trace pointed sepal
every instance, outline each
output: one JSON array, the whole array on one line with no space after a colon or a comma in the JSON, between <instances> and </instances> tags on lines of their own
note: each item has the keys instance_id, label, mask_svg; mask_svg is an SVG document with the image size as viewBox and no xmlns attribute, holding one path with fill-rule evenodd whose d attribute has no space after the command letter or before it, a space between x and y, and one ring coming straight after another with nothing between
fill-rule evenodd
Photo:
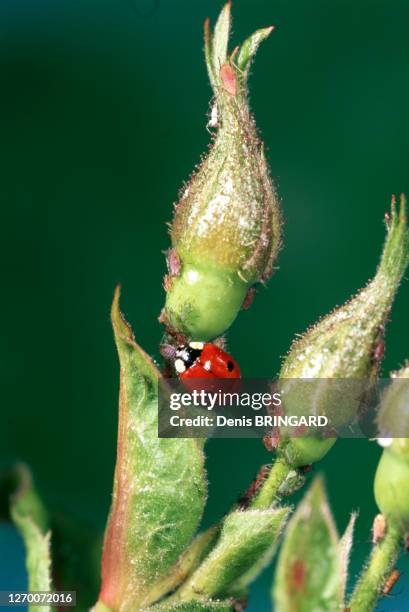
<instances>
[{"instance_id":1,"label":"pointed sepal","mask_svg":"<svg viewBox=\"0 0 409 612\"><path fill-rule=\"evenodd\" d=\"M117 461L115 469L113 499L104 540L102 564L102 585L100 595L100 603L113 610L130 610L146 605L156 598L158 582L165 576L189 544L196 530L203 512L206 494L206 485L203 454L196 439L164 439L158 437L158 387L160 374L150 358L137 344L131 329L119 310L119 287L115 293L111 316L120 364L120 389Z\"/></svg>"}]
</instances>

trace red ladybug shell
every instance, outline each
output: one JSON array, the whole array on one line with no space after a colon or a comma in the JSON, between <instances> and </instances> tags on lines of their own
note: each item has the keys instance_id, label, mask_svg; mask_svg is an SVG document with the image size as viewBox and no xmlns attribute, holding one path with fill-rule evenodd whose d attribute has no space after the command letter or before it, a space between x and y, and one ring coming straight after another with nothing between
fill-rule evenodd
<instances>
[{"instance_id":1,"label":"red ladybug shell","mask_svg":"<svg viewBox=\"0 0 409 612\"><path fill-rule=\"evenodd\" d=\"M221 348L211 343L198 343L192 342L186 347L180 347L177 353L179 361L179 370L182 370L182 363L185 367L184 371L179 371L179 375L180 379L185 380L193 378L213 378L236 379L241 378L240 368L234 358ZM193 363L190 363L193 357L194 359Z\"/></svg>"}]
</instances>

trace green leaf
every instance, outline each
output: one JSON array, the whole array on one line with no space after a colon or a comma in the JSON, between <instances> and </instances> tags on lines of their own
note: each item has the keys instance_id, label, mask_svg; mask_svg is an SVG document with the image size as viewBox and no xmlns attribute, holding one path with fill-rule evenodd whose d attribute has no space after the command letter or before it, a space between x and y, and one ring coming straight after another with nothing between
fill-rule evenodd
<instances>
[{"instance_id":1,"label":"green leaf","mask_svg":"<svg viewBox=\"0 0 409 612\"><path fill-rule=\"evenodd\" d=\"M211 527L204 532L197 535L196 537L177 562L171 569L168 574L158 583L156 590L150 593L152 600L157 600L164 595L174 590L194 572L209 552L216 541L219 531L219 525Z\"/></svg>"},{"instance_id":2,"label":"green leaf","mask_svg":"<svg viewBox=\"0 0 409 612\"><path fill-rule=\"evenodd\" d=\"M212 60L214 69L217 75L218 74L222 65L226 62L227 58L228 45L231 21L231 5L229 1L223 8L219 16L215 26L212 47Z\"/></svg>"},{"instance_id":3,"label":"green leaf","mask_svg":"<svg viewBox=\"0 0 409 612\"><path fill-rule=\"evenodd\" d=\"M17 504L19 509L20 513L30 515L44 534L48 530L49 524L47 511L34 485L31 473L28 467L24 463L19 463L0 473L0 518L11 520L11 507Z\"/></svg>"},{"instance_id":4,"label":"green leaf","mask_svg":"<svg viewBox=\"0 0 409 612\"><path fill-rule=\"evenodd\" d=\"M50 547L50 532L44 535L30 516L21 514L17 509L13 509L12 514L13 520L17 528L20 532L23 538L26 549L26 566L29 578L28 587L29 591L51 591L51 570ZM52 608L48 606L34 606L32 610L46 611Z\"/></svg>"},{"instance_id":5,"label":"green leaf","mask_svg":"<svg viewBox=\"0 0 409 612\"><path fill-rule=\"evenodd\" d=\"M409 233L407 213L407 203L405 195L401 194L400 198L399 207L397 208L395 196L392 197L391 212L386 222L387 228L387 235L381 260L378 269L377 274L387 286L388 292L396 293L396 288L402 277L409 262Z\"/></svg>"},{"instance_id":6,"label":"green leaf","mask_svg":"<svg viewBox=\"0 0 409 612\"><path fill-rule=\"evenodd\" d=\"M50 544L50 533L47 529L47 513L33 485L31 475L27 467L23 465L18 465L8 474L9 480L12 485L10 500L10 515L16 527L19 531L23 539L26 551L26 567L28 575L28 591L52 591ZM47 605L42 606L30 605L28 609L32 612L50 612L53 608Z\"/></svg>"},{"instance_id":7,"label":"green leaf","mask_svg":"<svg viewBox=\"0 0 409 612\"><path fill-rule=\"evenodd\" d=\"M217 78L215 73L215 69L213 63L213 50L212 33L210 29L210 21L208 17L204 24L204 43L205 59L209 77L210 82L214 91L216 88Z\"/></svg>"},{"instance_id":8,"label":"green leaf","mask_svg":"<svg viewBox=\"0 0 409 612\"><path fill-rule=\"evenodd\" d=\"M111 609L132 610L152 602L151 591L157 595L157 584L169 571L191 541L201 519L206 497L206 484L204 468L204 459L200 444L194 439L164 439L158 437L158 386L160 374L150 359L136 343L132 331L119 312L119 287L115 294L112 309L112 320L120 364L120 398L117 461L115 470L112 506L105 535L102 565L102 587L99 600Z\"/></svg>"},{"instance_id":9,"label":"green leaf","mask_svg":"<svg viewBox=\"0 0 409 612\"><path fill-rule=\"evenodd\" d=\"M275 28L271 25L270 27L259 29L247 38L241 46L238 53L236 61L236 65L239 70L244 73L244 77L246 78L252 61L262 41L266 39Z\"/></svg>"},{"instance_id":10,"label":"green leaf","mask_svg":"<svg viewBox=\"0 0 409 612\"><path fill-rule=\"evenodd\" d=\"M223 524L220 538L216 546L194 574L190 577L177 594L181 600L187 600L201 596L211 597L228 595L230 587L245 575L252 577L250 573L252 569L271 549L277 538L282 528L289 509L282 508L279 509L235 511L228 515ZM244 584L248 584L245 579Z\"/></svg>"},{"instance_id":11,"label":"green leaf","mask_svg":"<svg viewBox=\"0 0 409 612\"><path fill-rule=\"evenodd\" d=\"M357 513L352 513L347 527L339 543L340 557L342 570L341 579L341 590L343 598L345 599L348 576L348 570L351 550L352 550L354 528L357 516Z\"/></svg>"},{"instance_id":12,"label":"green leaf","mask_svg":"<svg viewBox=\"0 0 409 612\"><path fill-rule=\"evenodd\" d=\"M231 5L229 1L221 11L217 21L213 32L211 31L209 19L206 19L204 25L204 48L206 64L210 82L214 92L217 94L217 89L220 83L219 75L221 66L227 62L228 46L231 22Z\"/></svg>"},{"instance_id":13,"label":"green leaf","mask_svg":"<svg viewBox=\"0 0 409 612\"><path fill-rule=\"evenodd\" d=\"M241 576L229 587L228 592L230 596L240 598L246 595L248 587L270 563L275 553L277 546L278 538L284 527L289 513L289 508L288 513L283 517L282 522L276 534L271 534L272 538L272 542L247 571Z\"/></svg>"},{"instance_id":14,"label":"green leaf","mask_svg":"<svg viewBox=\"0 0 409 612\"><path fill-rule=\"evenodd\" d=\"M330 509L328 505L322 480L317 478L297 509L287 528L282 548L279 556L273 596L276 609L282 612L331 612L342 609L342 587L341 582L342 568L338 537Z\"/></svg>"}]
</instances>

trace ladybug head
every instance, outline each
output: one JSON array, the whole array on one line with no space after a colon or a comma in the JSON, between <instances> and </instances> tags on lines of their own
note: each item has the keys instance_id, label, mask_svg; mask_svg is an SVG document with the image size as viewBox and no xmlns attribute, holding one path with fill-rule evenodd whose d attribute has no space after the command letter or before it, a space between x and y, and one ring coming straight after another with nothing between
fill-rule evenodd
<instances>
[{"instance_id":1,"label":"ladybug head","mask_svg":"<svg viewBox=\"0 0 409 612\"><path fill-rule=\"evenodd\" d=\"M180 375L187 371L200 357L203 351L204 347L204 342L191 342L187 345L181 346L176 350L175 354L174 365L176 372Z\"/></svg>"}]
</instances>

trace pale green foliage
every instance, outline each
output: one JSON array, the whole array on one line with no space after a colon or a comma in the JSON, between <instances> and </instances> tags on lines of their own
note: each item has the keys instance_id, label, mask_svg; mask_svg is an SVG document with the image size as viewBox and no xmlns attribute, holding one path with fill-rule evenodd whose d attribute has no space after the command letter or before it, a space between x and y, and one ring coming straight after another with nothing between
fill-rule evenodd
<instances>
[{"instance_id":1,"label":"pale green foliage","mask_svg":"<svg viewBox=\"0 0 409 612\"><path fill-rule=\"evenodd\" d=\"M338 537L330 509L327 502L322 480L317 478L298 507L287 528L283 545L279 556L274 589L274 603L278 612L336 612L342 605L342 563Z\"/></svg>"},{"instance_id":2,"label":"pale green foliage","mask_svg":"<svg viewBox=\"0 0 409 612\"><path fill-rule=\"evenodd\" d=\"M215 26L213 40L213 50L212 57L213 69L217 75L221 66L226 62L231 22L231 7L230 3L227 3L222 10L219 16Z\"/></svg>"},{"instance_id":3,"label":"pale green foliage","mask_svg":"<svg viewBox=\"0 0 409 612\"><path fill-rule=\"evenodd\" d=\"M229 594L229 589L246 574L251 580L255 575L247 574L259 560L269 551L276 541L284 525L288 511L288 507L279 509L236 511L229 514L224 521L219 541L213 550L198 569L182 587L178 596L183 600L189 599L199 596L221 596ZM241 587L245 587L250 580L243 580Z\"/></svg>"},{"instance_id":4,"label":"pale green foliage","mask_svg":"<svg viewBox=\"0 0 409 612\"><path fill-rule=\"evenodd\" d=\"M50 533L43 534L30 516L21 514L17 509L12 508L12 517L23 538L26 549L26 566L28 574L28 590L33 591L49 591L51 588L51 578L50 571L51 567L50 554ZM33 606L33 610L40 612L44 612L51 609L49 606Z\"/></svg>"},{"instance_id":5,"label":"pale green foliage","mask_svg":"<svg viewBox=\"0 0 409 612\"><path fill-rule=\"evenodd\" d=\"M25 466L20 465L15 468L15 482L16 488L10 499L10 512L12 520L22 536L26 551L26 567L28 575L28 581L27 590L32 591L52 591L50 548L50 532L46 532L47 516L43 505L32 483L31 476L28 470ZM32 605L28 607L31 612L50 612L53 608L48 605Z\"/></svg>"},{"instance_id":6,"label":"pale green foliage","mask_svg":"<svg viewBox=\"0 0 409 612\"><path fill-rule=\"evenodd\" d=\"M217 538L219 531L219 526L215 525L197 536L171 569L167 575L159 582L156 590L149 593L153 601L167 593L177 588L188 576L194 572L205 557L209 553Z\"/></svg>"},{"instance_id":7,"label":"pale green foliage","mask_svg":"<svg viewBox=\"0 0 409 612\"><path fill-rule=\"evenodd\" d=\"M242 73L241 78L246 81L251 63L257 51L260 44L269 36L273 29L273 27L266 27L268 28L263 28L256 31L246 39L240 48L237 55L236 66Z\"/></svg>"},{"instance_id":8,"label":"pale green foliage","mask_svg":"<svg viewBox=\"0 0 409 612\"><path fill-rule=\"evenodd\" d=\"M348 572L350 556L352 550L354 529L357 516L357 513L352 513L349 522L345 531L339 543L339 547L341 564L342 573L341 574L341 586L342 596L344 599L346 595L346 591L348 576Z\"/></svg>"},{"instance_id":9,"label":"pale green foliage","mask_svg":"<svg viewBox=\"0 0 409 612\"><path fill-rule=\"evenodd\" d=\"M202 451L196 439L158 439L158 380L159 374L150 359L136 343L130 328L124 320L119 310L119 291L117 291L112 308L112 319L120 363L121 378L120 393L120 408L117 459L112 506L104 543L102 602L112 606L126 611L150 600L149 591L154 590L157 597L156 582L166 575L190 542L202 516L206 494L206 486Z\"/></svg>"}]
</instances>

